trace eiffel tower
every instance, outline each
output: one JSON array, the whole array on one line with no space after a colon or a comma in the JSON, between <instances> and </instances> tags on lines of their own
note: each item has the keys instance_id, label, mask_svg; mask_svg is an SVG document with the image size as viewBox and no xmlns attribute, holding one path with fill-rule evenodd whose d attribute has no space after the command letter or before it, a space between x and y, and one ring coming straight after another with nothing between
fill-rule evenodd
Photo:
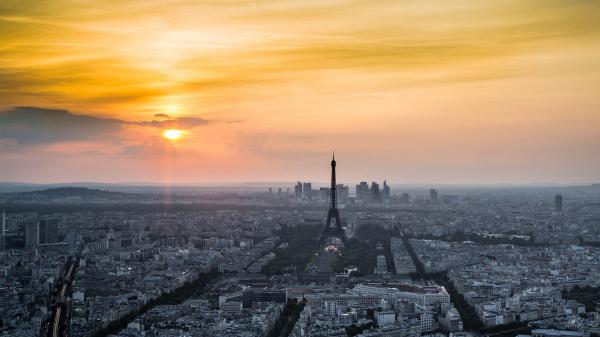
<instances>
[{"instance_id":1,"label":"eiffel tower","mask_svg":"<svg viewBox=\"0 0 600 337\"><path fill-rule=\"evenodd\" d=\"M330 199L330 203L326 223L321 236L321 240L322 242L332 238L338 238L345 242L346 240L344 229L342 227L342 223L340 219L339 211L337 207L337 197L336 174L336 165L335 156L333 153L333 157L331 163L331 176Z\"/></svg>"}]
</instances>

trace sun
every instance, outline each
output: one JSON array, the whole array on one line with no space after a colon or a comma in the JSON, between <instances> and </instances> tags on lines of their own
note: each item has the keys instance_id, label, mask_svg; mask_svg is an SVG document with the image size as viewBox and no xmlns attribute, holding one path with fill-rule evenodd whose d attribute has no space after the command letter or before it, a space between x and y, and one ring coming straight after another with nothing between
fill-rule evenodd
<instances>
[{"instance_id":1,"label":"sun","mask_svg":"<svg viewBox=\"0 0 600 337\"><path fill-rule=\"evenodd\" d=\"M183 136L184 132L185 131L174 129L167 129L169 130L165 130L162 134L163 137L169 140L174 141L179 139Z\"/></svg>"}]
</instances>

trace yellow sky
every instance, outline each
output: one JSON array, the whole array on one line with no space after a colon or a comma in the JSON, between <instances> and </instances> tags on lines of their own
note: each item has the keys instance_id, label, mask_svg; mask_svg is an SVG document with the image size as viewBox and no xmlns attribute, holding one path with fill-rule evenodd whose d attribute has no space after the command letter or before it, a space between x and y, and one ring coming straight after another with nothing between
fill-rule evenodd
<instances>
[{"instance_id":1,"label":"yellow sky","mask_svg":"<svg viewBox=\"0 0 600 337\"><path fill-rule=\"evenodd\" d=\"M439 182L462 183L507 182L588 182L600 180L600 3L596 1L307 1L59 0L3 0L0 4L0 112L0 147L8 160L0 162L0 180L41 181L145 181L178 182L327 179L327 159L334 148L339 155L341 181L388 179L394 182ZM187 130L182 138L173 142L160 136L169 126ZM90 120L77 119L75 115L93 116Z\"/></svg>"}]
</instances>

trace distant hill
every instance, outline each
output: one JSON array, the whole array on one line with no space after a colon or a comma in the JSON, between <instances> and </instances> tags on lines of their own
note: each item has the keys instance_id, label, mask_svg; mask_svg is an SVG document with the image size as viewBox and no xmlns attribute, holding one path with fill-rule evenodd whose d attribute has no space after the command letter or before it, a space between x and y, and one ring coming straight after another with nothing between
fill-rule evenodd
<instances>
[{"instance_id":1,"label":"distant hill","mask_svg":"<svg viewBox=\"0 0 600 337\"><path fill-rule=\"evenodd\" d=\"M26 203L41 204L48 203L52 204L73 203L110 203L137 202L146 201L155 198L145 194L117 192L78 186L71 186L67 187L59 187L43 189L38 189L31 191L0 193L0 204L13 204Z\"/></svg>"},{"instance_id":2,"label":"distant hill","mask_svg":"<svg viewBox=\"0 0 600 337\"><path fill-rule=\"evenodd\" d=\"M57 198L78 197L83 199L90 198L102 198L121 197L131 195L127 193L106 191L105 190L93 189L82 187L62 187L60 188L54 188L20 193L22 194L31 196L36 195L48 198Z\"/></svg>"},{"instance_id":3,"label":"distant hill","mask_svg":"<svg viewBox=\"0 0 600 337\"><path fill-rule=\"evenodd\" d=\"M594 184L575 186L570 186L565 188L565 190L571 190L582 191L591 192L595 193L600 191L600 183L594 183Z\"/></svg>"}]
</instances>

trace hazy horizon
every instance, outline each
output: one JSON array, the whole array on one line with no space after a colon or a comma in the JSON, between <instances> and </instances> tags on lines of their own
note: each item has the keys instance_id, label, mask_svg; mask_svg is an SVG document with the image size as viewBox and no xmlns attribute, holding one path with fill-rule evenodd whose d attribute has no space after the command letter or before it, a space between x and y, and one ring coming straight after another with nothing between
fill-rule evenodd
<instances>
[{"instance_id":1,"label":"hazy horizon","mask_svg":"<svg viewBox=\"0 0 600 337\"><path fill-rule=\"evenodd\" d=\"M271 187L275 188L280 187L287 187L292 188L298 181L239 181L189 182L168 183L154 182L113 182L91 181L39 182L7 181L0 181L0 187L13 185L18 186L47 186L52 187L56 186L75 187L106 186L129 187L178 187L187 188L220 187ZM438 187L459 188L555 188L582 187L587 187L600 185L600 182L564 183L557 182L523 183L453 183L433 182L411 183L394 182L387 180L388 185L392 187L423 188L434 188ZM305 182L312 183L313 188L318 187L328 187L331 182L321 181L313 181L304 179L299 181L305 184ZM338 184L344 184L352 188L362 181L338 181ZM368 183L375 182L382 184L384 181L365 179L364 181Z\"/></svg>"}]
</instances>

